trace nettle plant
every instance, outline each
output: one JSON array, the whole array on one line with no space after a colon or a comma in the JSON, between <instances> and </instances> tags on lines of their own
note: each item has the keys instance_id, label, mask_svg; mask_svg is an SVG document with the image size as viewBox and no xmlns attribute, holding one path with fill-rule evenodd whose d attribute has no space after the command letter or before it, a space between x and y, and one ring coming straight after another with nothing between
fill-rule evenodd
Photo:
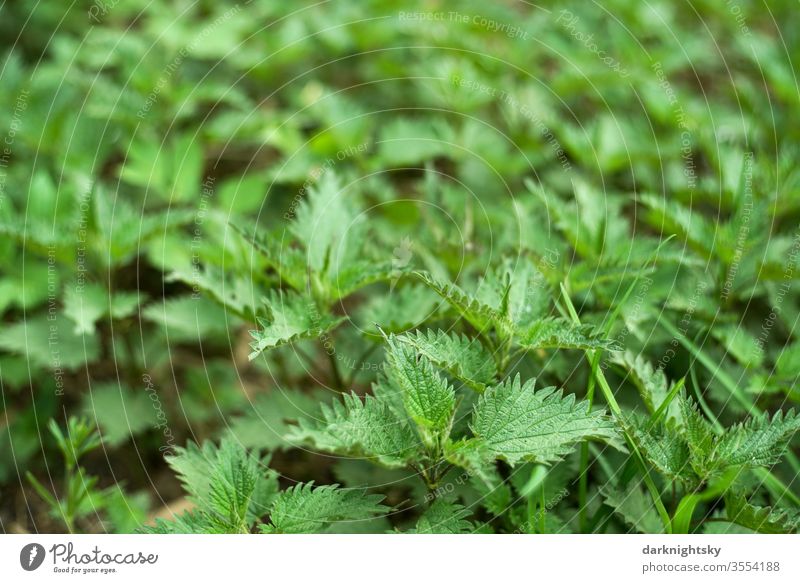
<instances>
[{"instance_id":1,"label":"nettle plant","mask_svg":"<svg viewBox=\"0 0 800 583\"><path fill-rule=\"evenodd\" d=\"M676 10L657 10L669 26L654 29L637 2L565 3L565 12L540 10L525 2L480 3L492 21L516 23L542 43L525 45L486 27L407 25L394 2L327 2L309 11L271 0L253 0L232 11L221 3L122 3L91 22L92 40L86 43L87 13L71 3L6 3L0 25L27 34L5 52L0 95L9 106L0 117L0 315L0 427L0 522L32 530L131 531L160 510L152 505L181 493L161 475L167 450L196 507L180 528L201 532L255 531L269 523L278 531L684 532L793 531L800 469L791 407L799 404L800 156L791 25L797 2L772 0L769 12L741 2L751 36L721 3L695 3L711 34L698 36L696 20ZM103 443L74 461L40 425L52 418L61 432L86 433L68 419L88 415ZM562 16L568 12L625 62L629 84L575 38ZM16 504L36 482L27 518ZM127 483L125 496L104 495L115 480ZM285 523L315 507L307 522Z\"/></svg>"},{"instance_id":2,"label":"nettle plant","mask_svg":"<svg viewBox=\"0 0 800 583\"><path fill-rule=\"evenodd\" d=\"M220 444L187 445L169 459L196 508L172 521L160 521L148 532L361 532L390 531L452 533L483 532L604 532L615 519L640 532L687 532L714 521L755 531L790 532L797 528L797 516L789 510L756 506L749 497L758 478L791 495L766 468L780 461L800 423L793 413L753 417L750 421L727 428L699 411L681 381L669 383L664 373L642 357L621 350L610 334L622 307L592 325L583 323L565 286L552 283L531 257L508 258L461 285L431 271L373 258L364 243L370 231L333 175L323 177L298 207L289 232L253 237L238 229L252 245L264 274L252 275L253 286L263 285L264 308L254 307L250 319L259 325L252 331L251 360L262 360L285 347L299 355L318 385L329 383L337 396L269 413L254 430L251 417L245 448L235 422ZM365 464L336 470L348 485L293 484L281 491L279 477L260 450L275 448L270 419L280 428L281 446ZM431 293L440 302L422 302L428 314L412 317L386 310L367 310L367 315L383 314L383 321L360 322L357 307L375 289L394 298L398 312L412 307L418 294ZM367 355L382 349L385 358L366 375L343 375L339 351L345 342ZM621 405L606 376L604 355L637 386L639 403ZM587 376L549 373L547 362L588 363ZM408 498L388 501L380 492L390 480L408 480ZM208 286L213 298L247 318L235 297ZM621 306L640 282L638 275L628 287ZM602 394L608 413L595 403L595 389ZM568 377L557 386L535 379ZM561 351L577 357L558 361L550 358ZM329 371L321 371L317 362L327 356ZM306 353L307 344L317 344L317 353ZM586 399L575 398L576 383ZM265 359L267 367L282 362Z\"/></svg>"}]
</instances>

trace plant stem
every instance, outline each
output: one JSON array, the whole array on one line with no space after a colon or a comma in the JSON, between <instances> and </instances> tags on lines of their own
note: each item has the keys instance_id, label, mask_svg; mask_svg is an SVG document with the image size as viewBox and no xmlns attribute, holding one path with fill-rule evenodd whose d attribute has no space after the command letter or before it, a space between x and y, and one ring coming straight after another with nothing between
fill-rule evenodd
<instances>
[{"instance_id":1,"label":"plant stem","mask_svg":"<svg viewBox=\"0 0 800 583\"><path fill-rule=\"evenodd\" d=\"M341 373L339 369L338 362L336 357L335 350L325 350L331 365L331 370L336 390L339 392L345 392L345 385Z\"/></svg>"},{"instance_id":2,"label":"plant stem","mask_svg":"<svg viewBox=\"0 0 800 583\"><path fill-rule=\"evenodd\" d=\"M586 522L588 486L589 456L589 442L584 442L581 444L578 492L579 504L579 532L585 532ZM596 382L595 381L601 353L597 352L592 360L591 373L588 384L587 393L588 408L591 410L593 403Z\"/></svg>"},{"instance_id":3,"label":"plant stem","mask_svg":"<svg viewBox=\"0 0 800 583\"><path fill-rule=\"evenodd\" d=\"M600 367L596 371L597 382L613 416L617 421L632 452L642 471L643 479L653 500L655 506L662 520L666 533L671 533L671 520L661 499L660 494L651 476L639 449L629 432L622 417L622 411ZM576 324L580 325L580 319L569 297L563 284L561 285L562 295L568 311L572 319ZM595 350L586 349L586 353L590 360L594 360Z\"/></svg>"}]
</instances>

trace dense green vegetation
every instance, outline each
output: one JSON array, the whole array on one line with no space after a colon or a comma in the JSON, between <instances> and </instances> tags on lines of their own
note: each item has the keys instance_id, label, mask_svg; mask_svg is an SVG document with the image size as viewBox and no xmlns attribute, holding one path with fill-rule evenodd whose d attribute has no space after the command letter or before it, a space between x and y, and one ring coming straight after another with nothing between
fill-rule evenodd
<instances>
[{"instance_id":1,"label":"dense green vegetation","mask_svg":"<svg viewBox=\"0 0 800 583\"><path fill-rule=\"evenodd\" d=\"M0 81L0 526L4 532L548 532L796 532L800 524L798 380L800 376L800 149L797 2L690 0L579 2L330 0L319 4L260 0L227 4L204 0L10 3L0 8L3 43Z\"/></svg>"}]
</instances>

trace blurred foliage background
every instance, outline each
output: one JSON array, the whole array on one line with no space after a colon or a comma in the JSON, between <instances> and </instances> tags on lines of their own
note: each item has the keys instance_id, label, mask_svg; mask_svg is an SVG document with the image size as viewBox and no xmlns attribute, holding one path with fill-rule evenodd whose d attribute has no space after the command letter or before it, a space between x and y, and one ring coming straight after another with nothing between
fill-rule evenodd
<instances>
[{"instance_id":1,"label":"blurred foliage background","mask_svg":"<svg viewBox=\"0 0 800 583\"><path fill-rule=\"evenodd\" d=\"M0 524L5 532L57 531L64 526L25 476L29 471L40 490L59 491L73 476L46 424L82 415L99 428L101 441L83 456L83 472L98 478L72 513L80 530L129 532L182 496L163 456L175 446L233 433L247 446L269 451L285 482L381 483L391 501L414 495L399 476L375 476L372 469L287 448L280 436L287 417L299 416L330 396L324 349L311 341L304 348L323 371L311 374L288 346L249 362L248 331L263 310L261 299L278 278L232 226L281 240L303 191L323 173L335 172L364 225L363 256L418 267L461 282L476 279L504 256L532 258L554 287L564 280L585 320L597 322L618 306L623 314L617 336L627 350L663 364L671 379L684 377L726 423L740 418L752 403L768 411L800 401L797 272L800 172L797 63L800 56L797 1L682 0L582 2L364 1L289 2L127 1L5 2L0 9L0 314ZM336 332L337 347L353 367L353 387L366 391L381 361L379 347L365 360L359 356L375 344L373 322L398 331L436 317L436 298L402 282L396 295L387 295L388 285L350 299L338 308L353 324ZM582 393L587 373L579 355L533 355L518 368ZM622 293L644 265L648 268L648 287L621 303ZM637 393L622 374L626 363L611 366L632 408ZM797 468L785 463L776 473L797 495Z\"/></svg>"}]
</instances>

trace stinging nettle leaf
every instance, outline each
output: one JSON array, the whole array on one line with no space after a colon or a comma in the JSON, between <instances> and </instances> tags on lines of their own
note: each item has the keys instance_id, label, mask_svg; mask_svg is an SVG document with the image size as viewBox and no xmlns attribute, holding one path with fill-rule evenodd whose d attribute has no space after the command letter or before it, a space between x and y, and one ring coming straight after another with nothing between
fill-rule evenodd
<instances>
[{"instance_id":1,"label":"stinging nettle leaf","mask_svg":"<svg viewBox=\"0 0 800 583\"><path fill-rule=\"evenodd\" d=\"M343 395L343 401L321 406L322 419L316 420L301 418L297 427L293 428L287 437L292 442L298 444L308 444L319 450L337 454L371 459L385 466L392 468L405 466L416 457L419 446L419 441L407 419L399 417L383 399L370 396L365 397L363 401L355 394Z\"/></svg>"},{"instance_id":2,"label":"stinging nettle leaf","mask_svg":"<svg viewBox=\"0 0 800 583\"><path fill-rule=\"evenodd\" d=\"M482 392L487 384L492 382L496 374L496 365L492 356L477 339L470 339L464 335L448 334L441 330L436 331L428 330L426 333L418 331L396 336L397 341L412 347L416 351L428 359L434 364L471 387Z\"/></svg>"},{"instance_id":3,"label":"stinging nettle leaf","mask_svg":"<svg viewBox=\"0 0 800 583\"><path fill-rule=\"evenodd\" d=\"M689 445L674 421L670 419L666 424L663 423L653 427L648 419L637 415L630 415L625 422L628 426L631 437L639 448L643 456L663 474L670 479L677 480L690 485L698 483L692 469Z\"/></svg>"},{"instance_id":4,"label":"stinging nettle leaf","mask_svg":"<svg viewBox=\"0 0 800 583\"><path fill-rule=\"evenodd\" d=\"M637 389L649 413L653 413L657 410L669 393L669 386L664 370L654 368L650 362L640 354L634 354L631 350L623 352L616 352L611 358L611 362L623 368Z\"/></svg>"},{"instance_id":5,"label":"stinging nettle leaf","mask_svg":"<svg viewBox=\"0 0 800 583\"><path fill-rule=\"evenodd\" d=\"M274 232L262 237L257 236L234 224L230 226L257 252L264 258L268 266L275 270L279 277L292 288L299 292L305 289L308 276L308 272L305 254L301 250L291 247L283 234Z\"/></svg>"},{"instance_id":6,"label":"stinging nettle leaf","mask_svg":"<svg viewBox=\"0 0 800 583\"><path fill-rule=\"evenodd\" d=\"M554 386L534 391L535 380L531 379L522 384L518 375L513 379L489 388L481 396L475 408L471 428L478 442L482 448L513 465L523 460L544 463L557 461L570 452L575 444L587 440L602 440L619 447L618 433L612 421L598 411L590 411L587 402L576 402L574 395L563 396Z\"/></svg>"},{"instance_id":7,"label":"stinging nettle leaf","mask_svg":"<svg viewBox=\"0 0 800 583\"><path fill-rule=\"evenodd\" d=\"M480 333L486 333L493 329L511 330L513 324L499 312L476 298L468 294L457 285L453 283L444 283L434 278L429 274L417 272L417 277L426 285L446 301L468 322Z\"/></svg>"},{"instance_id":8,"label":"stinging nettle leaf","mask_svg":"<svg viewBox=\"0 0 800 583\"><path fill-rule=\"evenodd\" d=\"M273 348L305 339L319 337L339 325L346 318L335 318L326 313L322 315L311 298L291 292L272 292L266 303L269 313L268 319L259 319L260 329L251 331L251 335L254 340L251 344L252 351L249 357L251 361L265 350Z\"/></svg>"},{"instance_id":9,"label":"stinging nettle leaf","mask_svg":"<svg viewBox=\"0 0 800 583\"><path fill-rule=\"evenodd\" d=\"M514 263L508 258L498 268L491 270L481 279L476 291L477 299L503 315L516 328L525 328L545 316L552 303L545 278L527 259L522 259Z\"/></svg>"},{"instance_id":10,"label":"stinging nettle leaf","mask_svg":"<svg viewBox=\"0 0 800 583\"><path fill-rule=\"evenodd\" d=\"M348 203L339 180L333 171L323 173L318 182L308 189L307 197L300 204L291 228L292 233L305 245L308 265L316 272L321 273L330 267L331 258L341 255L339 247L347 244L348 231L353 228L353 221L357 218ZM337 269L332 269L331 272L336 273Z\"/></svg>"},{"instance_id":11,"label":"stinging nettle leaf","mask_svg":"<svg viewBox=\"0 0 800 583\"><path fill-rule=\"evenodd\" d=\"M717 439L711 457L711 466L720 468L741 465L751 467L772 465L778 463L787 450L790 441L800 428L800 417L791 409L785 416L780 410L770 419L768 415L764 414L732 427Z\"/></svg>"},{"instance_id":12,"label":"stinging nettle leaf","mask_svg":"<svg viewBox=\"0 0 800 583\"><path fill-rule=\"evenodd\" d=\"M736 492L728 492L725 497L726 514L729 520L734 523L756 532L768 534L790 534L797 533L800 528L800 512L793 510L755 506L749 503L743 494Z\"/></svg>"},{"instance_id":13,"label":"stinging nettle leaf","mask_svg":"<svg viewBox=\"0 0 800 583\"><path fill-rule=\"evenodd\" d=\"M331 302L346 297L373 283L389 281L397 278L404 273L389 264L377 264L365 261L360 261L353 264L342 267L332 279L330 295Z\"/></svg>"},{"instance_id":14,"label":"stinging nettle leaf","mask_svg":"<svg viewBox=\"0 0 800 583\"><path fill-rule=\"evenodd\" d=\"M578 349L582 350L605 349L614 349L614 343L597 332L591 325L585 324L578 325L566 319L560 318L547 318L531 323L526 329L519 331L517 342L522 348L529 350L554 348L559 349Z\"/></svg>"},{"instance_id":15,"label":"stinging nettle leaf","mask_svg":"<svg viewBox=\"0 0 800 583\"><path fill-rule=\"evenodd\" d=\"M186 520L190 520L193 524L202 526L200 532L230 533L247 533L259 517L265 515L278 490L277 475L266 467L266 463L249 453L231 439L223 439L218 447L206 441L201 448L191 442L186 448L176 448L176 455L168 457L167 461L177 474L197 509L178 523L178 528Z\"/></svg>"},{"instance_id":16,"label":"stinging nettle leaf","mask_svg":"<svg viewBox=\"0 0 800 583\"><path fill-rule=\"evenodd\" d=\"M95 325L109 310L109 293L103 285L89 283L83 286L71 285L66 288L64 299L64 314L75 322L75 334L92 334L95 330Z\"/></svg>"},{"instance_id":17,"label":"stinging nettle leaf","mask_svg":"<svg viewBox=\"0 0 800 583\"><path fill-rule=\"evenodd\" d=\"M471 514L465 507L457 503L442 499L436 499L418 520L415 528L407 532L415 534L466 534L473 533L477 529L476 525L467 519Z\"/></svg>"},{"instance_id":18,"label":"stinging nettle leaf","mask_svg":"<svg viewBox=\"0 0 800 583\"><path fill-rule=\"evenodd\" d=\"M273 504L270 514L270 524L259 527L262 533L296 534L322 532L338 522L367 520L384 514L390 509L380 503L384 496L368 494L361 490L345 490L336 485L314 487L310 484L301 484L280 493Z\"/></svg>"},{"instance_id":19,"label":"stinging nettle leaf","mask_svg":"<svg viewBox=\"0 0 800 583\"><path fill-rule=\"evenodd\" d=\"M401 344L392 336L389 340L389 350L387 356L388 369L387 374L390 380L401 389L406 410L410 416L420 428L424 440L430 445L434 437L446 438L449 433L455 407L455 393L453 388L443 376L433 368L432 363L426 358L418 355L409 347Z\"/></svg>"},{"instance_id":20,"label":"stinging nettle leaf","mask_svg":"<svg viewBox=\"0 0 800 583\"><path fill-rule=\"evenodd\" d=\"M632 479L625 488L616 487L611 484L607 484L600 489L600 493L603 497L605 503L630 526L637 532L648 534L658 534L663 532L663 526L657 512L652 505L652 500L643 489L637 479Z\"/></svg>"}]
</instances>

